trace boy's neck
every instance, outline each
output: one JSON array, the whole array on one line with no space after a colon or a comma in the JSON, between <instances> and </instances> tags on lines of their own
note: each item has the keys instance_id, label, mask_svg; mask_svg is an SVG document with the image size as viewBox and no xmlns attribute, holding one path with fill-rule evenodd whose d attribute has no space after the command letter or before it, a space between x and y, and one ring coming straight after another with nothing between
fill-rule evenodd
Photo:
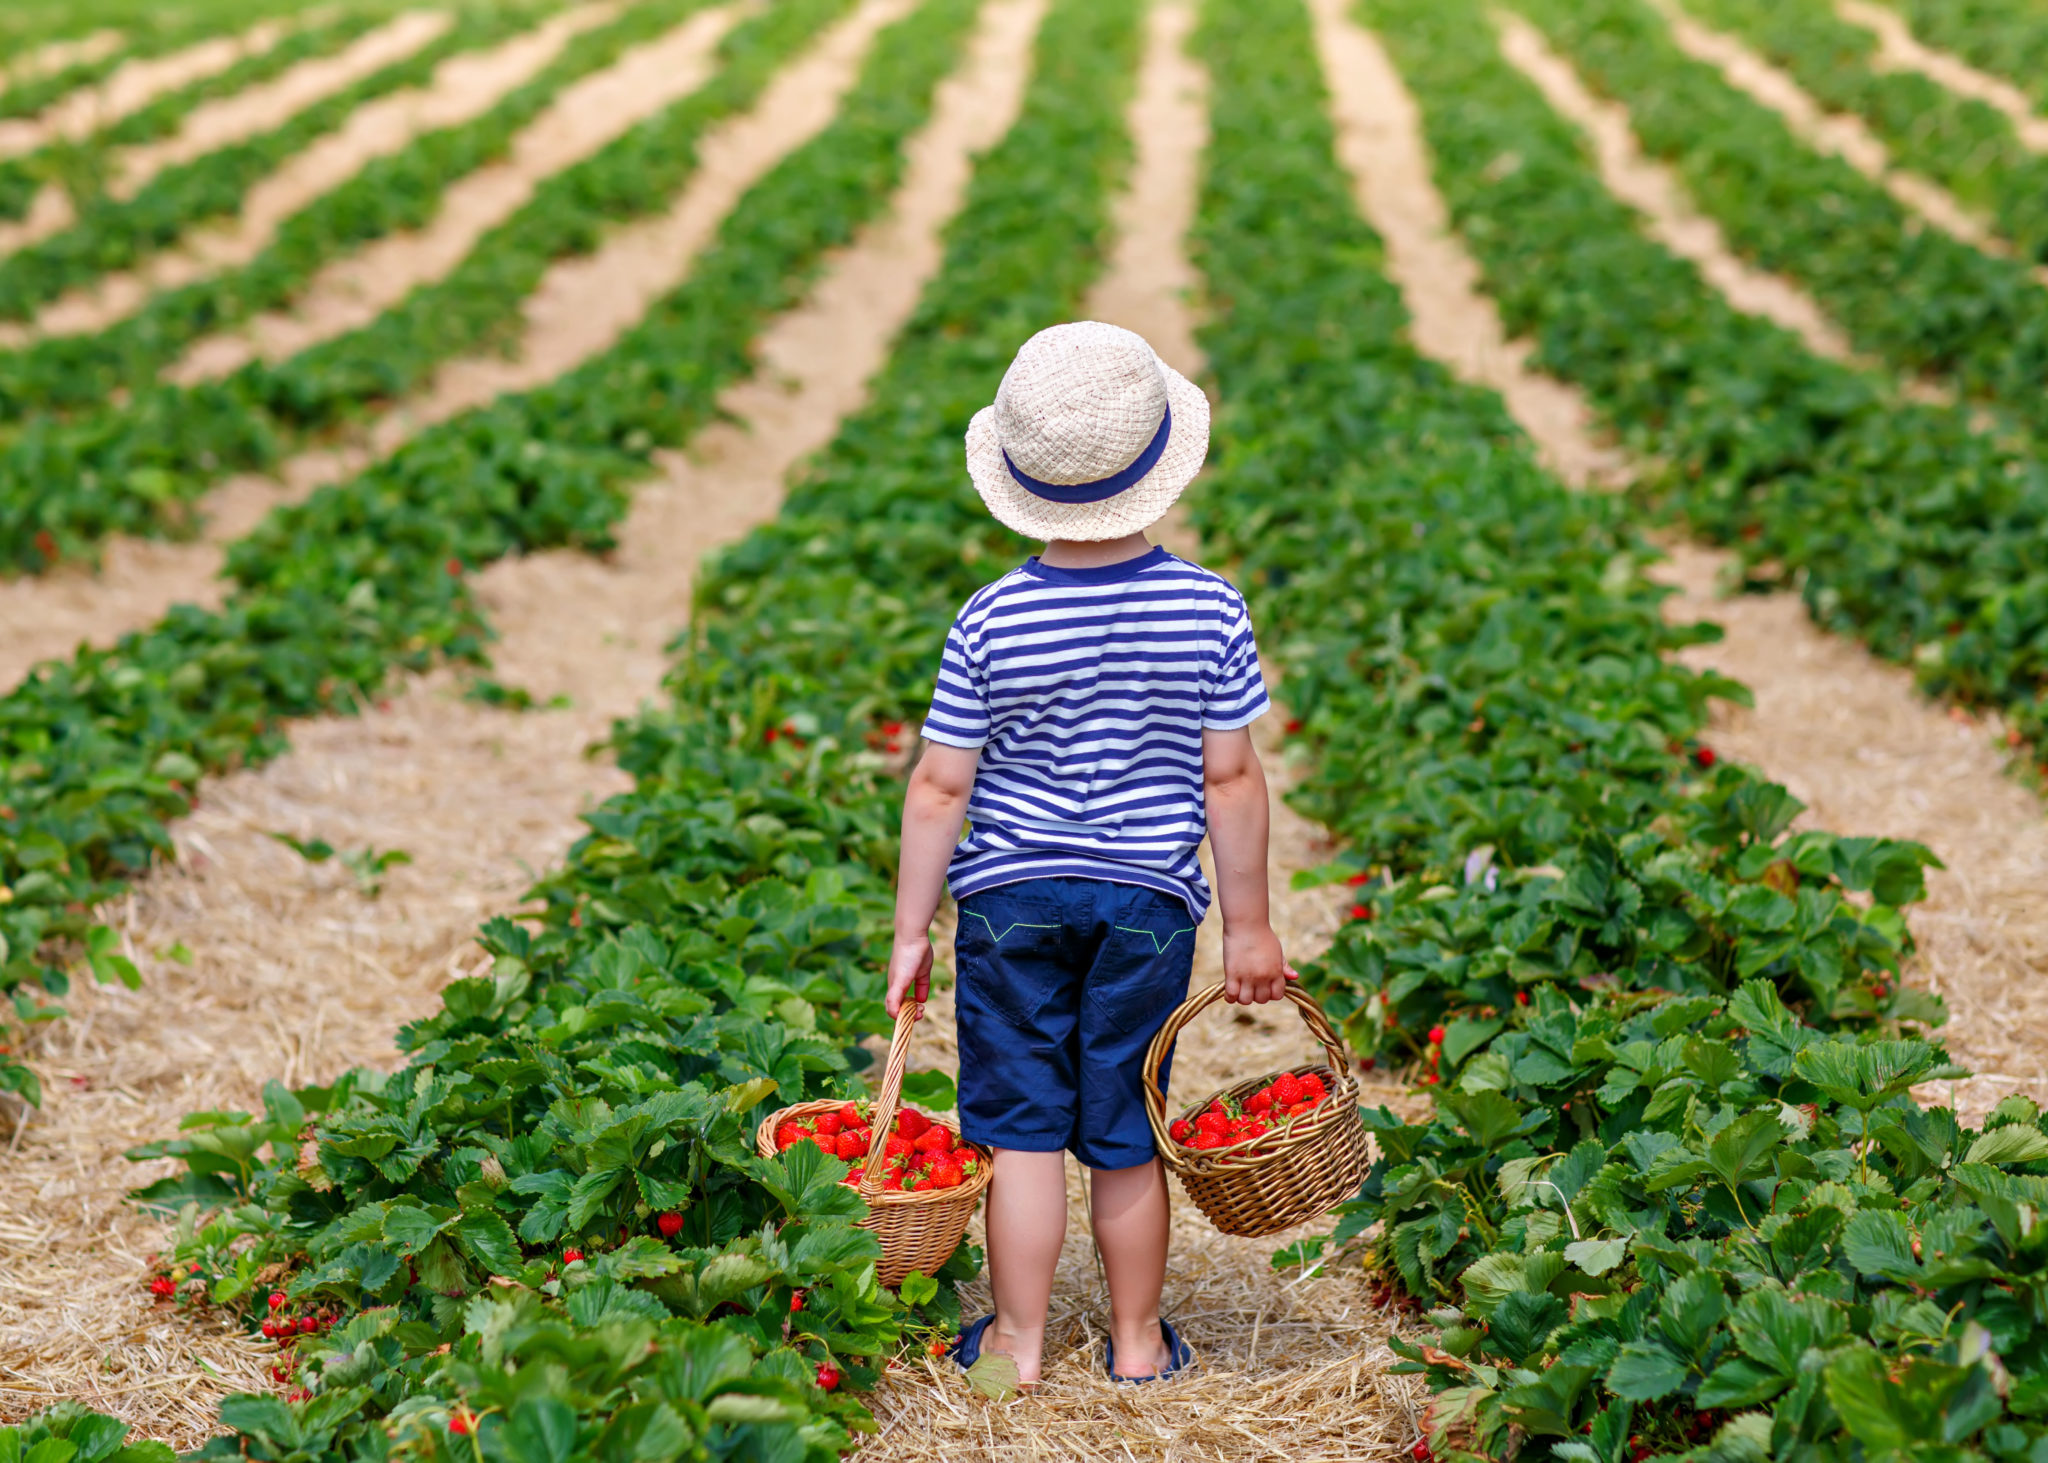
<instances>
[{"instance_id":1,"label":"boy's neck","mask_svg":"<svg viewBox=\"0 0 2048 1463\"><path fill-rule=\"evenodd\" d=\"M1120 538L1098 541L1050 540L1038 557L1040 562L1048 567L1066 569L1094 569L1120 563L1140 557L1151 551L1152 545L1146 533L1141 531Z\"/></svg>"}]
</instances>

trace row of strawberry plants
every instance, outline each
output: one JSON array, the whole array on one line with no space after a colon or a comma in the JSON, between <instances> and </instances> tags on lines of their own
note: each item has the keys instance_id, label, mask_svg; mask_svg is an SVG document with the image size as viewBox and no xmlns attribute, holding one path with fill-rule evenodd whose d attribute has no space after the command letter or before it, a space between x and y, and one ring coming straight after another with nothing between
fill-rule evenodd
<instances>
[{"instance_id":1,"label":"row of strawberry plants","mask_svg":"<svg viewBox=\"0 0 2048 1463\"><path fill-rule=\"evenodd\" d=\"M1929 44L1949 51L1991 73L2008 79L2030 93L2038 109L2048 110L2048 16L2028 0L1899 0L1899 6L1920 39Z\"/></svg>"},{"instance_id":2,"label":"row of strawberry plants","mask_svg":"<svg viewBox=\"0 0 2048 1463\"><path fill-rule=\"evenodd\" d=\"M1690 0L1688 8L1702 19L1739 36L1790 73L1824 108L1863 117L1903 166L1925 173L1945 185L1967 206L1990 218L1998 231L2032 262L2048 261L2048 159L2024 145L2008 116L1987 104L1964 96L1917 72L1878 69L1875 63L1880 44L1872 31L1841 18L1823 3L1773 4L1766 0Z\"/></svg>"},{"instance_id":3,"label":"row of strawberry plants","mask_svg":"<svg viewBox=\"0 0 2048 1463\"><path fill-rule=\"evenodd\" d=\"M1966 410L1899 401L1873 376L1814 356L1791 334L1731 308L1691 267L1642 236L1637 218L1602 187L1583 136L1552 112L1534 87L1490 48L1490 31L1459 47L1416 47L1417 82L1439 99L1427 118L1443 189L1458 227L1478 256L1510 330L1536 339L1539 365L1582 386L1610 428L1648 464L1643 493L1680 511L1695 529L1740 549L1754 575L1796 581L1817 621L1912 667L1929 691L2004 709L2018 736L2037 740L2048 728L2048 581L2030 551L2048 524L2048 482L2026 443L1976 430ZM1483 87L1486 103L1443 104L1451 86Z\"/></svg>"},{"instance_id":4,"label":"row of strawberry plants","mask_svg":"<svg viewBox=\"0 0 2048 1463\"><path fill-rule=\"evenodd\" d=\"M495 42L527 23L522 11L493 6L468 10L451 28L422 48L304 110L272 130L216 150L193 162L165 169L130 199L92 193L74 225L0 263L0 318L26 320L66 291L86 286L106 272L124 269L175 243L190 228L234 212L251 185L343 123L362 104L385 93L422 84L441 60ZM331 54L371 28L371 17L352 16L332 26L303 32L258 59L278 66Z\"/></svg>"},{"instance_id":5,"label":"row of strawberry plants","mask_svg":"<svg viewBox=\"0 0 2048 1463\"><path fill-rule=\"evenodd\" d=\"M611 22L574 38L555 60L477 119L423 134L399 152L373 161L354 177L283 222L273 243L249 264L153 297L138 314L98 334L50 338L21 351L0 354L0 421L32 411L75 411L126 393L149 392L158 373L200 338L264 311L287 307L323 265L374 240L425 226L435 216L445 191L457 181L504 156L514 137L570 83L615 62L621 54L672 27L708 0L646 0Z\"/></svg>"},{"instance_id":6,"label":"row of strawberry plants","mask_svg":"<svg viewBox=\"0 0 2048 1463\"><path fill-rule=\"evenodd\" d=\"M791 0L750 14L720 42L717 73L705 86L583 161L546 180L520 212L487 234L443 281L417 290L369 325L278 363L253 362L227 379L190 388L157 385L123 404L68 420L36 417L0 455L0 563L31 571L84 551L106 532L190 532L193 502L224 474L270 467L289 446L422 385L449 358L506 343L521 319L521 306L552 262L595 250L611 227L664 208L695 170L698 144L710 128L751 106L778 68L851 5L851 0Z\"/></svg>"},{"instance_id":7,"label":"row of strawberry plants","mask_svg":"<svg viewBox=\"0 0 2048 1463\"><path fill-rule=\"evenodd\" d=\"M607 548L633 478L646 472L653 450L682 442L713 412L717 390L747 371L747 343L766 316L787 305L823 250L841 242L880 200L898 135L872 123L842 122L829 148L804 150L730 217L684 287L614 349L541 392L501 400L430 430L359 477L276 512L229 550L226 572L234 587L220 611L178 605L154 628L40 667L0 702L0 987L23 1022L60 1014L40 998L66 992L65 955L100 979L134 981L137 973L90 911L171 848L163 824L189 810L201 775L270 759L285 748L282 719L348 709L397 675L443 658L481 661L489 633L466 583L467 570L506 555L560 546ZM778 10L780 25L812 30L846 0L818 0ZM16 1062L0 1079L35 1096L27 1069ZM787 196L794 177L812 191L794 207Z\"/></svg>"},{"instance_id":8,"label":"row of strawberry plants","mask_svg":"<svg viewBox=\"0 0 2048 1463\"><path fill-rule=\"evenodd\" d=\"M861 415L849 424L782 521L747 541L707 581L672 682L673 706L620 727L617 748L637 787L600 810L563 870L543 882L538 920L486 926L493 976L456 983L435 1016L405 1029L401 1072L352 1072L320 1091L270 1090L263 1115L202 1115L156 1151L186 1158L186 1172L148 1197L227 1204L187 1220L164 1282L241 1307L294 1338L279 1371L292 1396L228 1398L210 1457L527 1457L534 1436L553 1437L556 1457L829 1458L871 1423L846 1391L872 1385L898 1349L958 1325L950 1281L973 1273L972 1250L894 1294L880 1289L846 1165L803 1143L769 1161L751 1156L751 1131L765 1105L851 1088L857 1038L880 1029L898 762L869 740L928 691L932 643L981 573L961 555L962 541L1014 553L960 482L957 440L1017 344L1042 318L1072 313L1100 262L1110 194L1128 156L1119 125L1141 35L1137 0L1059 0L1046 19L1024 112L1008 139L982 161L940 270ZM927 60L915 77L878 57L852 110L909 122L976 8L970 0L933 0L884 43ZM637 415L666 357L658 353L591 376L592 413ZM812 195L819 179L801 167L769 184L787 208ZM900 523L914 552L897 556L882 529ZM855 560L812 547L821 538L860 545ZM812 616L850 629L812 644Z\"/></svg>"},{"instance_id":9,"label":"row of strawberry plants","mask_svg":"<svg viewBox=\"0 0 2048 1463\"><path fill-rule=\"evenodd\" d=\"M272 79L291 65L337 50L370 28L381 17L353 10L320 24L296 27L269 46L256 49L218 71L168 91L138 109L78 141L60 141L0 164L0 217L16 221L25 215L37 192L46 184L62 185L78 203L89 203L102 194L110 150L155 141L172 135L200 105ZM183 24L159 38L159 50L174 36L186 46L259 23L252 17L213 17L203 33Z\"/></svg>"},{"instance_id":10,"label":"row of strawberry plants","mask_svg":"<svg viewBox=\"0 0 2048 1463\"><path fill-rule=\"evenodd\" d=\"M2036 432L2048 427L2048 403L2039 386L2048 370L2048 294L2019 259L1995 257L1926 224L1854 167L1799 140L1779 116L1725 82L1715 66L1686 55L1646 0L1532 0L1521 9L1547 31L1597 89L1626 103L1645 150L1675 165L1703 210L1718 220L1735 249L1766 268L1800 281L1845 329L1857 347L1902 371L1950 378L1964 395L1995 407Z\"/></svg>"},{"instance_id":11,"label":"row of strawberry plants","mask_svg":"<svg viewBox=\"0 0 2048 1463\"><path fill-rule=\"evenodd\" d=\"M1369 1111L1379 1156L1332 1238L1289 1248L1290 1264L1355 1245L1406 1301L1431 1307L1432 1344L1392 1343L1436 1393L1419 1458L1556 1460L2033 1459L2048 1395L2048 1252L2030 1218L2047 1191L2048 1125L2024 1098L2003 1103L1980 1133L1910 1099L1908 1087L1951 1072L1939 1047L1900 1030L1939 1019L1933 1001L1897 988L1907 938L1898 908L1920 896L1927 851L1907 843L1788 831L1798 804L1748 769L1714 763L1697 744L1706 696L1735 690L1663 659L1697 633L1664 624L1622 502L1572 493L1539 470L1498 401L1417 358L1378 241L1352 210L1332 148L1306 19L1295 6L1210 0L1201 43L1214 75L1214 145L1197 225L1199 260L1218 310L1203 337L1224 390L1214 471L1194 503L1199 526L1235 556L1315 760L1303 804L1345 837L1359 902L1326 958L1307 972L1364 1053L1411 1058L1433 1110L1420 1122ZM1373 0L1369 7L1434 118L1491 116L1498 82L1484 11L1439 0ZM1533 138L1506 127L1524 162Z\"/></svg>"}]
</instances>

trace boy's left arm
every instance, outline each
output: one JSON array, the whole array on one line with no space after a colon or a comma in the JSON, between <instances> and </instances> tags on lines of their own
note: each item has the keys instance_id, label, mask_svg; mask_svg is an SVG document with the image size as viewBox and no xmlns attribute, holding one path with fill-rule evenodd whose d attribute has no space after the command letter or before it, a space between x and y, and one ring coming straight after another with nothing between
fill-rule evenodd
<instances>
[{"instance_id":1,"label":"boy's left arm","mask_svg":"<svg viewBox=\"0 0 2048 1463\"><path fill-rule=\"evenodd\" d=\"M909 780L903 812L900 866L886 1008L893 1018L913 986L918 1002L927 999L933 956L930 933L944 891L949 862L960 837L980 758L980 748L963 748L928 740Z\"/></svg>"},{"instance_id":2,"label":"boy's left arm","mask_svg":"<svg viewBox=\"0 0 2048 1463\"><path fill-rule=\"evenodd\" d=\"M1271 926L1267 870L1270 815L1265 776L1247 726L1203 732L1205 800L1216 873L1217 894L1222 916L1226 999L1236 1004L1256 1004L1283 998L1286 981L1298 978Z\"/></svg>"}]
</instances>

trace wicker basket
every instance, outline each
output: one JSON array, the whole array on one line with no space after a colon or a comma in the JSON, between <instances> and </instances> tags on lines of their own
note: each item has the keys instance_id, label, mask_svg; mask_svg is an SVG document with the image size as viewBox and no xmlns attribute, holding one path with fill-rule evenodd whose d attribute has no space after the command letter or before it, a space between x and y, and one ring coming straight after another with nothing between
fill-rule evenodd
<instances>
[{"instance_id":1,"label":"wicker basket","mask_svg":"<svg viewBox=\"0 0 2048 1463\"><path fill-rule=\"evenodd\" d=\"M1366 1169L1366 1141L1358 1108L1359 1090L1340 1039L1316 1000L1291 983L1284 990L1330 1058L1328 1065L1291 1069L1301 1076L1313 1072L1323 1078L1329 1096L1317 1107L1292 1119L1284 1130L1224 1148L1201 1150L1182 1147L1171 1139L1157 1072L1179 1034L1199 1013L1223 997L1220 983L1192 996L1171 1015L1148 1047L1143 1068L1144 1096L1156 1144L1168 1167L1179 1175L1191 1200L1220 1232L1243 1237L1264 1237L1319 1217L1358 1192ZM1275 1071L1206 1096L1182 1112L1190 1120L1217 1095L1245 1099L1282 1074Z\"/></svg>"},{"instance_id":2,"label":"wicker basket","mask_svg":"<svg viewBox=\"0 0 2048 1463\"><path fill-rule=\"evenodd\" d=\"M906 1001L898 1014L872 1123L873 1138L859 1192L871 1212L860 1224L878 1235L884 1252L877 1271L882 1284L894 1288L913 1270L932 1276L955 1252L992 1177L992 1156L985 1149L962 1140L959 1147L978 1157L977 1171L957 1188L907 1192L881 1189L884 1147L900 1106L900 1088L907 1064L910 1030L924 1012L921 1003ZM757 1129L756 1148L761 1157L774 1156L774 1134L781 1122L809 1117L843 1107L843 1099L813 1100L783 1108L764 1119Z\"/></svg>"}]
</instances>

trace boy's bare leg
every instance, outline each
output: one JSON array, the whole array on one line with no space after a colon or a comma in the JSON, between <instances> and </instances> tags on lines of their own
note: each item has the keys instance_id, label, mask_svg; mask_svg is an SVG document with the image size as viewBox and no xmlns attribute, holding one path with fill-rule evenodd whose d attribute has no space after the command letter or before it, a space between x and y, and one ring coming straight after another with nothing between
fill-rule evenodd
<instances>
[{"instance_id":1,"label":"boy's bare leg","mask_svg":"<svg viewBox=\"0 0 2048 1463\"><path fill-rule=\"evenodd\" d=\"M1020 1383L1033 1386L1040 1380L1044 1331L1066 1224L1066 1183L1063 1151L1037 1152L996 1148L986 1221L989 1272L997 1318L984 1335L982 1350L1009 1354L1017 1363Z\"/></svg>"},{"instance_id":2,"label":"boy's bare leg","mask_svg":"<svg viewBox=\"0 0 2048 1463\"><path fill-rule=\"evenodd\" d=\"M1168 1251L1169 1197L1162 1166L1157 1158L1133 1168L1091 1171L1091 1214L1095 1239L1103 1261L1111 1303L1111 1328L1118 1376L1147 1376L1162 1370L1168 1359L1158 1320Z\"/></svg>"}]
</instances>

